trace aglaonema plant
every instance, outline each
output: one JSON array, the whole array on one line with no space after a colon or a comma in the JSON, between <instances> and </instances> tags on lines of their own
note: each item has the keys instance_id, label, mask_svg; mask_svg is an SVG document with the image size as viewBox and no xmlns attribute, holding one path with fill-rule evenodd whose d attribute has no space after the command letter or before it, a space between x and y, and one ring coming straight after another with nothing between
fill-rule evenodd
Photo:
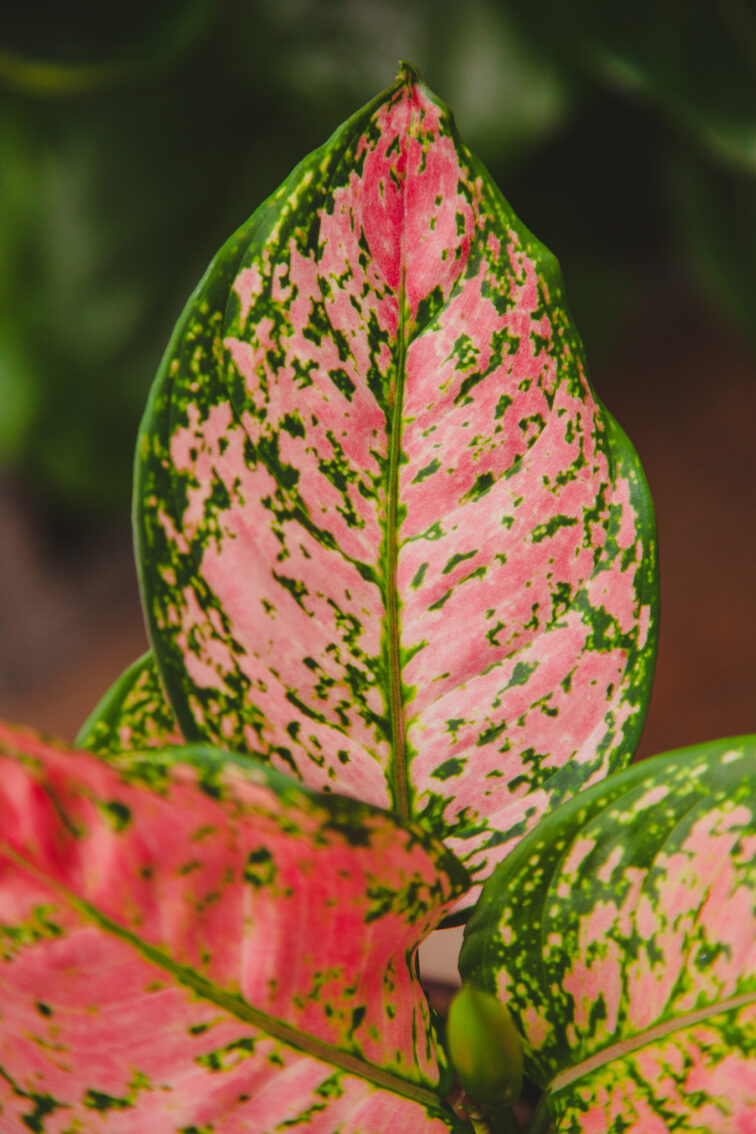
<instances>
[{"instance_id":1,"label":"aglaonema plant","mask_svg":"<svg viewBox=\"0 0 756 1134\"><path fill-rule=\"evenodd\" d=\"M648 489L634 448L591 389L555 259L517 220L486 171L458 138L449 112L405 64L396 81L301 163L216 256L183 313L159 370L139 437L134 491L137 557L151 646L95 707L72 751L8 725L0 733L0 1126L3 1134L145 1131L213 1134L298 1129L326 1134L513 1131L522 1071L542 1092L531 1134L657 1134L669 1130L743 1134L756 1129L756 739L744 737L671 753L629 768L648 702L657 635L655 535ZM468 921L460 968L465 984L444 1028L430 1008L418 976L417 947L436 926Z\"/></svg>"}]
</instances>

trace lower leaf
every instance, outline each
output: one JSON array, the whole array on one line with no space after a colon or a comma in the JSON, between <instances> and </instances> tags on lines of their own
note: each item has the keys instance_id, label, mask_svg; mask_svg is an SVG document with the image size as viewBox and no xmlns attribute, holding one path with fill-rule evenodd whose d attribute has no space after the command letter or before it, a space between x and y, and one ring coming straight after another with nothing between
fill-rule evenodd
<instances>
[{"instance_id":1,"label":"lower leaf","mask_svg":"<svg viewBox=\"0 0 756 1134\"><path fill-rule=\"evenodd\" d=\"M742 1134L751 1131L756 1110L756 736L700 745L645 761L581 794L540 824L493 874L471 919L460 959L462 977L505 999L526 1042L525 1070L548 1094L557 1134L659 1134L671 1130Z\"/></svg>"},{"instance_id":2,"label":"lower leaf","mask_svg":"<svg viewBox=\"0 0 756 1134\"><path fill-rule=\"evenodd\" d=\"M0 725L0 1129L5 1133L90 1131L207 1134L299 1128L321 1133L461 1130L442 1100L449 1076L415 967L416 946L468 882L464 869L433 840L383 812L341 797L318 797L253 761L202 747L104 759L65 751L29 734Z\"/></svg>"},{"instance_id":3,"label":"lower leaf","mask_svg":"<svg viewBox=\"0 0 756 1134\"><path fill-rule=\"evenodd\" d=\"M750 1134L756 1115L756 1004L752 1003L684 1028L627 1055L602 1063L552 1094L551 1103L557 1134L584 1134L588 1132L620 1131L624 1134L663 1134L678 1130L691 1134Z\"/></svg>"}]
</instances>

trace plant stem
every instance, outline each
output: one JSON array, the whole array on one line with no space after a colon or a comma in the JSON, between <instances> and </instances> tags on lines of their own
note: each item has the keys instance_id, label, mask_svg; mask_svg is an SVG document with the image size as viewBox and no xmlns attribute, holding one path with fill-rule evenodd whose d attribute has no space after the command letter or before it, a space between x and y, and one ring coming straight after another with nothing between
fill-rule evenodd
<instances>
[{"instance_id":1,"label":"plant stem","mask_svg":"<svg viewBox=\"0 0 756 1134\"><path fill-rule=\"evenodd\" d=\"M527 1134L547 1134L551 1127L551 1120L547 1106L546 1096L544 1093L540 1100L532 1120L527 1130Z\"/></svg>"},{"instance_id":2,"label":"plant stem","mask_svg":"<svg viewBox=\"0 0 756 1134\"><path fill-rule=\"evenodd\" d=\"M493 1108L483 1107L483 1114L490 1134L520 1134L520 1128L512 1109L508 1107L504 1108Z\"/></svg>"}]
</instances>

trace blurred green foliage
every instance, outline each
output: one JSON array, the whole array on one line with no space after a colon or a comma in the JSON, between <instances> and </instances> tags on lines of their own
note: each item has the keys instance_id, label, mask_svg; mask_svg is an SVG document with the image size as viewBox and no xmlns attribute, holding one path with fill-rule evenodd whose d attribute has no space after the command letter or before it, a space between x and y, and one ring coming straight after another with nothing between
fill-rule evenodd
<instances>
[{"instance_id":1,"label":"blurred green foliage","mask_svg":"<svg viewBox=\"0 0 756 1134\"><path fill-rule=\"evenodd\" d=\"M135 428L171 326L214 250L309 150L321 143L344 117L392 80L399 58L409 58L454 110L466 142L481 154L521 217L562 259L576 317L591 348L600 350L660 261L676 258L736 324L756 337L756 20L746 0L639 0L631 6L583 0L292 0L124 0L48 3L13 7L0 32L0 463L18 470L39 494L65 508L97 512L127 506Z\"/></svg>"}]
</instances>

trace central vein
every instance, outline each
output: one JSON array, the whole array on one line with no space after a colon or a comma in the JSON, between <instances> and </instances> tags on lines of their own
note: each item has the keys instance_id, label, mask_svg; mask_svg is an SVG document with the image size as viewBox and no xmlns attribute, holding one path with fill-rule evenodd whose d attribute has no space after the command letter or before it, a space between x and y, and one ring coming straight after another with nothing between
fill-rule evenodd
<instances>
[{"instance_id":1,"label":"central vein","mask_svg":"<svg viewBox=\"0 0 756 1134\"><path fill-rule=\"evenodd\" d=\"M410 818L410 808L401 673L399 604L397 585L399 507L399 474L401 451L406 352L405 332L406 328L404 270L403 265L399 289L398 346L396 361L396 374L390 410L391 414L386 521L387 525L386 546L386 606L388 649L389 707L392 743L392 762L390 771L393 790L393 808L403 818Z\"/></svg>"}]
</instances>

